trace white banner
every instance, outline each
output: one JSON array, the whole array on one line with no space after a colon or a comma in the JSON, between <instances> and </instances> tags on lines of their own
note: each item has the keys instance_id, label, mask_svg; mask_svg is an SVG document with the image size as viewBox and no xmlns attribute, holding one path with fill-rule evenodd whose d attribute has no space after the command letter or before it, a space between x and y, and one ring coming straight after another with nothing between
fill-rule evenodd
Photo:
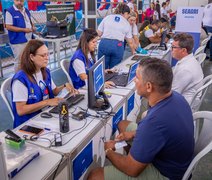
<instances>
[{"instance_id":1,"label":"white banner","mask_svg":"<svg viewBox=\"0 0 212 180\"><path fill-rule=\"evenodd\" d=\"M175 31L178 32L187 32L200 33L201 31L201 26L203 15L203 7L179 7L177 11L176 26Z\"/></svg>"}]
</instances>

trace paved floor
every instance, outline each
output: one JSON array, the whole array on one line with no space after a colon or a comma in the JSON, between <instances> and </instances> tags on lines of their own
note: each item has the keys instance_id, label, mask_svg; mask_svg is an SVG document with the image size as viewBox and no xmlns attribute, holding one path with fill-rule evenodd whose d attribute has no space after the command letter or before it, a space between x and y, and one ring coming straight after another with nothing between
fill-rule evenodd
<instances>
[{"instance_id":1,"label":"paved floor","mask_svg":"<svg viewBox=\"0 0 212 180\"><path fill-rule=\"evenodd\" d=\"M193 176L193 180L211 180L212 178L212 152L211 152L201 160L201 161L197 167ZM0 95L0 105L1 103L0 110L0 132L9 128L12 128L12 120L8 110L7 109ZM52 72L52 76L54 81L57 85L63 84L67 81L66 77L62 71L61 68L59 68L53 63L52 67L49 68L54 69ZM208 91L204 101L201 107L201 110L205 110L212 111L212 87L210 87ZM206 60L203 67L205 77L207 75L212 74L212 62L207 60ZM130 53L127 49L125 52L125 58L129 56L131 54ZM6 72L6 77L8 77L12 75L11 73L7 74ZM0 84L1 84L4 79L0 79ZM9 68L8 72L12 71Z\"/></svg>"}]
</instances>

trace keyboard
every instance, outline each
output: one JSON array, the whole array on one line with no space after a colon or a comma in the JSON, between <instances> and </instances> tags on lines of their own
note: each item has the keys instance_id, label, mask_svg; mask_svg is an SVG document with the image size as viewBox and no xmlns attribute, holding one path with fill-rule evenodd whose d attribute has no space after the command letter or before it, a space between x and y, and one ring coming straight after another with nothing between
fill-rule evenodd
<instances>
[{"instance_id":1,"label":"keyboard","mask_svg":"<svg viewBox=\"0 0 212 180\"><path fill-rule=\"evenodd\" d=\"M139 61L144 59L148 57L149 56L145 56L135 55L130 59L134 61Z\"/></svg>"},{"instance_id":2,"label":"keyboard","mask_svg":"<svg viewBox=\"0 0 212 180\"><path fill-rule=\"evenodd\" d=\"M84 99L85 95L83 94L78 94L71 96L66 99L67 105L68 103L68 108L70 108L75 105L82 101ZM59 108L60 107L56 106L48 112L51 112L49 113L59 114Z\"/></svg>"},{"instance_id":3,"label":"keyboard","mask_svg":"<svg viewBox=\"0 0 212 180\"><path fill-rule=\"evenodd\" d=\"M151 47L147 49L149 50L155 50L159 48L159 46L151 46Z\"/></svg>"},{"instance_id":4,"label":"keyboard","mask_svg":"<svg viewBox=\"0 0 212 180\"><path fill-rule=\"evenodd\" d=\"M115 76L110 79L110 81L115 82L113 83L117 86L126 86L128 82L128 74L122 74Z\"/></svg>"},{"instance_id":5,"label":"keyboard","mask_svg":"<svg viewBox=\"0 0 212 180\"><path fill-rule=\"evenodd\" d=\"M119 75L118 74L118 72L112 72L108 73L105 73L105 81L108 81L115 76Z\"/></svg>"}]
</instances>

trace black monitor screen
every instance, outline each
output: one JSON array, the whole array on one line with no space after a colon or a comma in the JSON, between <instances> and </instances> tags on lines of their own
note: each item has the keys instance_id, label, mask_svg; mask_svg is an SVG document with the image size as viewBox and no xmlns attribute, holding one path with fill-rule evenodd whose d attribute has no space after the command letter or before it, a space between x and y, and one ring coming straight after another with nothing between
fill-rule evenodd
<instances>
[{"instance_id":1,"label":"black monitor screen","mask_svg":"<svg viewBox=\"0 0 212 180\"><path fill-rule=\"evenodd\" d=\"M165 30L162 32L161 39L160 46L164 46L167 33L167 30Z\"/></svg>"},{"instance_id":2,"label":"black monitor screen","mask_svg":"<svg viewBox=\"0 0 212 180\"><path fill-rule=\"evenodd\" d=\"M94 87L94 91L95 95L99 95L98 94L104 85L104 66L103 57L102 60L98 60L103 62L99 62L95 67L93 70L93 75Z\"/></svg>"},{"instance_id":3,"label":"black monitor screen","mask_svg":"<svg viewBox=\"0 0 212 180\"><path fill-rule=\"evenodd\" d=\"M105 63L104 65L105 58L103 55L88 71L88 108L93 109L101 109L103 102L100 101L99 95L103 93L104 88L105 76L104 78Z\"/></svg>"}]
</instances>

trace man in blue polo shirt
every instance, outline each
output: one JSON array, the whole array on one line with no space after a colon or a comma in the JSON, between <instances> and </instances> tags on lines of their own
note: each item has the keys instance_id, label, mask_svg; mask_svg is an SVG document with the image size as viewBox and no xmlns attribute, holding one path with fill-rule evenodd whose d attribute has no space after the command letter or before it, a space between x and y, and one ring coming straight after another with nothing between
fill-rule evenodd
<instances>
[{"instance_id":1,"label":"man in blue polo shirt","mask_svg":"<svg viewBox=\"0 0 212 180\"><path fill-rule=\"evenodd\" d=\"M119 128L120 134L116 137L116 141L112 141L105 142L105 154L112 164L113 165L102 168L98 168L92 171L89 176L89 179L116 179L127 180L137 178L135 179L149 180L168 179L181 180L192 159L194 148L194 130L192 112L187 102L183 96L174 91L171 91L173 75L170 65L165 61L150 58L144 61L141 61L139 67L137 68L135 82L137 93L147 99L150 107L149 108L146 116L137 124L126 120L119 123ZM131 146L128 155L123 155L115 152L115 142L124 140L127 141Z\"/></svg>"},{"instance_id":2,"label":"man in blue polo shirt","mask_svg":"<svg viewBox=\"0 0 212 180\"><path fill-rule=\"evenodd\" d=\"M30 13L28 9L24 8L24 0L14 0L14 2L13 6L5 10L6 11L5 18L5 24L8 31L8 34L11 48L13 52L14 56L14 70L17 71L18 69L19 63L20 65L19 57L27 43L31 38L32 40L32 33L34 30L35 29L32 23Z\"/></svg>"}]
</instances>

